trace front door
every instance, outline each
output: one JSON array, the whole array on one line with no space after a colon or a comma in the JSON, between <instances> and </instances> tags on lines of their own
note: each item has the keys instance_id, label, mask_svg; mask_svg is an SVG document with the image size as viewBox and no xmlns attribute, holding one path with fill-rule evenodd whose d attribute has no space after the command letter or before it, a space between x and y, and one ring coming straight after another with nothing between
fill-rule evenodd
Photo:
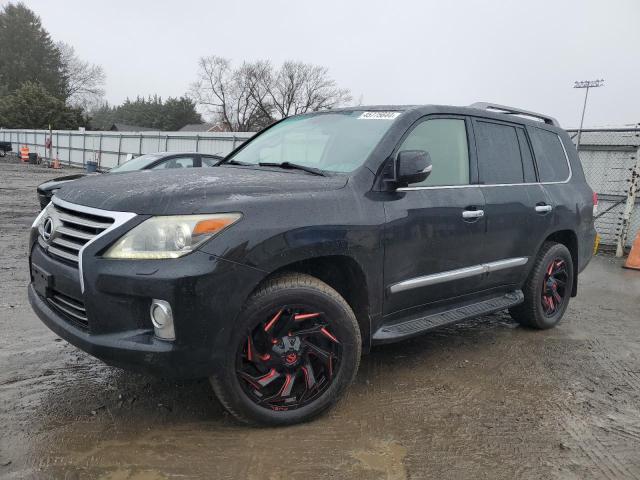
<instances>
[{"instance_id":1,"label":"front door","mask_svg":"<svg viewBox=\"0 0 640 480\"><path fill-rule=\"evenodd\" d=\"M430 116L417 123L401 143L397 150L425 150L430 154L433 166L431 175L424 182L399 189L385 202L386 223L384 241L385 254L384 267L385 301L383 311L386 316L402 311L406 314L426 309L430 303L445 299L451 299L474 292L479 288L482 270L481 261L485 229L484 200L480 187L471 184L475 179L475 148L470 148L470 122L463 117Z\"/></svg>"}]
</instances>

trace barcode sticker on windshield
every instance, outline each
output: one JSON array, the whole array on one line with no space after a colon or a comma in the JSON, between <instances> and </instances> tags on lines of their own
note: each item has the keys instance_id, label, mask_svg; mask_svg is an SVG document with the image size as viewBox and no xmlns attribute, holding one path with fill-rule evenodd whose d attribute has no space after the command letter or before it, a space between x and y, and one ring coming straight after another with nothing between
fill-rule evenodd
<instances>
[{"instance_id":1,"label":"barcode sticker on windshield","mask_svg":"<svg viewBox=\"0 0 640 480\"><path fill-rule=\"evenodd\" d=\"M363 112L357 119L380 120L392 120L399 116L402 112L386 111L370 111L366 112Z\"/></svg>"}]
</instances>

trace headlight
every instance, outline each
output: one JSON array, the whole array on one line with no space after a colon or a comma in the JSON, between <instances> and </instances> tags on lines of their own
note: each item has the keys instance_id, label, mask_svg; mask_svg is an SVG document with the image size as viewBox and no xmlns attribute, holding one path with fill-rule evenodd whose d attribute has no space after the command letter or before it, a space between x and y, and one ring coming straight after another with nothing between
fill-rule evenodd
<instances>
[{"instance_id":1,"label":"headlight","mask_svg":"<svg viewBox=\"0 0 640 480\"><path fill-rule=\"evenodd\" d=\"M148 219L125 234L105 253L104 257L118 259L156 259L177 258L194 251L197 247L240 219L242 214L236 213L229 213L225 214L194 215L178 216L157 216Z\"/></svg>"}]
</instances>

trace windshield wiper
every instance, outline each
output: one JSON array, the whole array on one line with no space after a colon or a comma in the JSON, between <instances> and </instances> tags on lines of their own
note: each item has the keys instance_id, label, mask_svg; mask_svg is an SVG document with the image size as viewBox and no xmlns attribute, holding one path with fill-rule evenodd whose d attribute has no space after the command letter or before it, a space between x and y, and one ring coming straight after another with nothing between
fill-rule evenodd
<instances>
[{"instance_id":1,"label":"windshield wiper","mask_svg":"<svg viewBox=\"0 0 640 480\"><path fill-rule=\"evenodd\" d=\"M224 158L218 162L215 166L228 165L236 165L247 166L251 165L250 163L242 162L232 159L228 159Z\"/></svg>"},{"instance_id":2,"label":"windshield wiper","mask_svg":"<svg viewBox=\"0 0 640 480\"><path fill-rule=\"evenodd\" d=\"M261 166L272 167L276 167L286 169L295 169L307 172L315 175L322 176L327 176L326 173L319 169L286 161L281 163L273 162L259 162L258 165Z\"/></svg>"}]
</instances>

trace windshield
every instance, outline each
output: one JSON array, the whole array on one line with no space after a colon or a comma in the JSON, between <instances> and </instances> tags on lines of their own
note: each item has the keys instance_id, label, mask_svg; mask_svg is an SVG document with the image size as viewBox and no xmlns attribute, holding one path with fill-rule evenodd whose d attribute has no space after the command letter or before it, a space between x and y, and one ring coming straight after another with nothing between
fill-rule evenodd
<instances>
[{"instance_id":1,"label":"windshield","mask_svg":"<svg viewBox=\"0 0 640 480\"><path fill-rule=\"evenodd\" d=\"M257 137L234 155L225 160L250 164L287 162L332 172L350 172L361 166L393 122L400 112L377 112L348 111L344 112L320 113L291 117L281 122Z\"/></svg>"},{"instance_id":2,"label":"windshield","mask_svg":"<svg viewBox=\"0 0 640 480\"><path fill-rule=\"evenodd\" d=\"M109 170L109 173L116 173L134 171L143 169L152 163L156 161L161 158L161 155L153 154L148 154L139 156L128 161L119 166L113 168Z\"/></svg>"}]
</instances>

